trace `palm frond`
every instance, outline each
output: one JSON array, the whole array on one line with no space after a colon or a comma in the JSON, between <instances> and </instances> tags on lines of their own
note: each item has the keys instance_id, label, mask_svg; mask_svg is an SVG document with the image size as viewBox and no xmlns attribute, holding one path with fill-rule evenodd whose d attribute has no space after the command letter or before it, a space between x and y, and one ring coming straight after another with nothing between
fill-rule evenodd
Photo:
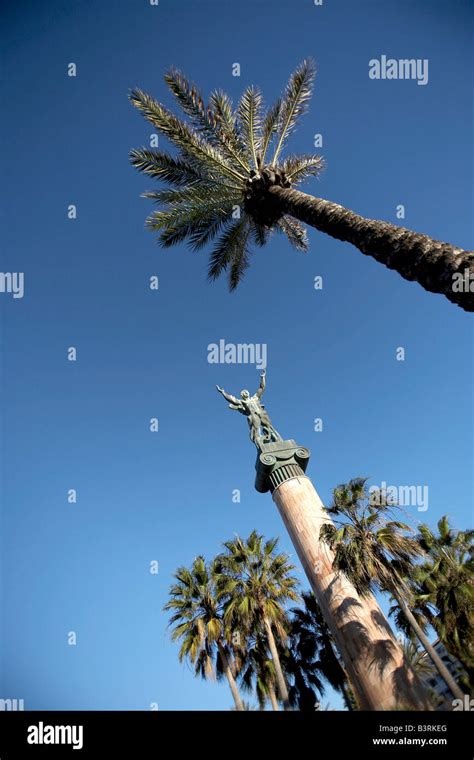
<instances>
[{"instance_id":1,"label":"palm frond","mask_svg":"<svg viewBox=\"0 0 474 760\"><path fill-rule=\"evenodd\" d=\"M263 167L265 163L265 158L269 147L278 128L281 106L282 101L280 97L267 112L263 121L262 128L262 135L260 151L260 163Z\"/></svg>"},{"instance_id":2,"label":"palm frond","mask_svg":"<svg viewBox=\"0 0 474 760\"><path fill-rule=\"evenodd\" d=\"M246 174L250 171L250 165L244 154L244 146L240 135L236 125L236 117L233 111L232 103L229 97L223 91L214 91L210 97L210 106L212 109L214 117L216 134L220 142L224 147L230 157L243 168Z\"/></svg>"},{"instance_id":3,"label":"palm frond","mask_svg":"<svg viewBox=\"0 0 474 760\"><path fill-rule=\"evenodd\" d=\"M147 226L154 231L160 231L159 240L164 247L170 247L190 237L194 248L200 248L196 244L202 236L208 234L212 237L214 231L207 228L216 225L218 229L232 215L232 204L221 202L218 206L212 198L203 199L194 201L192 205L180 207L179 205L168 210L157 211L150 215L146 222Z\"/></svg>"},{"instance_id":4,"label":"palm frond","mask_svg":"<svg viewBox=\"0 0 474 760\"><path fill-rule=\"evenodd\" d=\"M130 97L132 103L155 127L183 152L187 160L198 169L203 169L210 174L214 173L238 181L239 185L246 177L230 166L219 150L201 137L200 135L153 98L139 89L131 90Z\"/></svg>"},{"instance_id":5,"label":"palm frond","mask_svg":"<svg viewBox=\"0 0 474 760\"><path fill-rule=\"evenodd\" d=\"M248 243L250 231L250 220L245 214L240 219L235 221L223 234L211 254L209 264L208 276L210 280L215 280L225 271L230 267L230 278L229 282L231 291L235 289L248 263Z\"/></svg>"},{"instance_id":6,"label":"palm frond","mask_svg":"<svg viewBox=\"0 0 474 760\"><path fill-rule=\"evenodd\" d=\"M258 163L257 156L261 142L261 122L262 94L256 87L250 86L245 91L242 96L238 106L238 113L241 131L245 146L249 154L253 161L255 169L258 169Z\"/></svg>"},{"instance_id":7,"label":"palm frond","mask_svg":"<svg viewBox=\"0 0 474 760\"><path fill-rule=\"evenodd\" d=\"M276 225L279 230L287 236L288 240L293 247L300 251L307 252L308 248L308 238L306 230L304 226L300 224L297 220L287 215L285 215L279 219Z\"/></svg>"},{"instance_id":8,"label":"palm frond","mask_svg":"<svg viewBox=\"0 0 474 760\"><path fill-rule=\"evenodd\" d=\"M286 175L287 179L291 181L292 185L296 185L305 179L310 176L318 176L324 167L324 159L318 155L299 155L297 156L289 156L284 159L281 164L282 168Z\"/></svg>"},{"instance_id":9,"label":"palm frond","mask_svg":"<svg viewBox=\"0 0 474 760\"><path fill-rule=\"evenodd\" d=\"M268 241L268 240L271 235L271 229L260 224L252 223L251 231L251 235L252 239L258 247L264 247Z\"/></svg>"},{"instance_id":10,"label":"palm frond","mask_svg":"<svg viewBox=\"0 0 474 760\"><path fill-rule=\"evenodd\" d=\"M172 185L180 186L196 182L202 182L211 181L204 173L196 170L196 168L182 158L175 158L164 152L142 148L140 149L134 149L130 151L130 158L131 164L141 172L154 178L159 179Z\"/></svg>"},{"instance_id":11,"label":"palm frond","mask_svg":"<svg viewBox=\"0 0 474 760\"><path fill-rule=\"evenodd\" d=\"M165 81L185 114L189 117L197 129L207 135L212 133L214 128L211 115L206 108L201 94L195 84L191 83L182 72L175 68L171 68L164 76Z\"/></svg>"},{"instance_id":12,"label":"palm frond","mask_svg":"<svg viewBox=\"0 0 474 760\"><path fill-rule=\"evenodd\" d=\"M187 213L188 209L196 204L207 204L214 207L234 205L240 200L240 193L236 192L231 186L224 185L220 185L219 190L219 196L216 197L216 187L199 184L198 186L194 185L190 185L175 189L164 189L142 193L142 197L151 199L158 203L167 205L171 207L175 207L179 213Z\"/></svg>"},{"instance_id":13,"label":"palm frond","mask_svg":"<svg viewBox=\"0 0 474 760\"><path fill-rule=\"evenodd\" d=\"M284 143L294 128L301 115L305 112L312 93L313 84L316 72L314 63L312 59L306 59L302 63L291 76L287 86L281 107L278 132L278 140L272 162L272 165L276 163Z\"/></svg>"}]
</instances>

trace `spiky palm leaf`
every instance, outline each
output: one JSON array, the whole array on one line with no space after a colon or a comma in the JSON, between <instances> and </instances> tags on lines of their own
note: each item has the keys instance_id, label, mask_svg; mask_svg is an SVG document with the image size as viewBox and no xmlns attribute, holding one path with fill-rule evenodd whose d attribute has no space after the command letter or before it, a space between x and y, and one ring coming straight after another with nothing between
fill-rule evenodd
<instances>
[{"instance_id":1,"label":"spiky palm leaf","mask_svg":"<svg viewBox=\"0 0 474 760\"><path fill-rule=\"evenodd\" d=\"M158 240L165 248L187 240L193 249L199 249L220 235L210 256L209 278L214 279L224 272L228 272L230 289L236 288L249 264L250 244L262 246L267 242L271 228L275 225L297 249L307 250L307 238L303 226L294 219L276 210L268 197L262 201L262 192L272 184L280 184L285 187L294 186L308 177L316 174L322 169L322 159L317 156L290 157L278 164L278 159L284 144L306 107L314 76L314 63L305 60L290 79L283 97L265 112L261 91L254 87L247 88L235 110L229 97L221 91L214 91L206 104L200 90L174 67L166 73L165 80L186 118L180 119L163 105L140 89L133 89L130 94L131 102L155 128L173 144L177 151L176 156L157 149L142 148L131 150L130 162L141 172L168 185L172 190L143 193L144 197L150 198L160 204L160 209L151 214L146 226L159 233ZM272 141L277 143L271 167L265 163Z\"/></svg>"},{"instance_id":2,"label":"spiky palm leaf","mask_svg":"<svg viewBox=\"0 0 474 760\"><path fill-rule=\"evenodd\" d=\"M243 94L238 106L238 113L241 132L246 150L250 159L253 161L253 167L256 171L259 167L257 158L261 145L261 126L262 94L257 88L250 86Z\"/></svg>"},{"instance_id":3,"label":"spiky palm leaf","mask_svg":"<svg viewBox=\"0 0 474 760\"><path fill-rule=\"evenodd\" d=\"M299 119L305 112L311 97L316 70L312 59L307 59L301 64L291 76L286 89L279 114L278 139L272 161L273 166L277 163L279 156L284 144L296 125Z\"/></svg>"},{"instance_id":4,"label":"spiky palm leaf","mask_svg":"<svg viewBox=\"0 0 474 760\"><path fill-rule=\"evenodd\" d=\"M276 224L277 228L286 235L288 240L293 247L300 251L305 252L308 250L308 238L306 230L299 222L291 217L284 215Z\"/></svg>"}]
</instances>

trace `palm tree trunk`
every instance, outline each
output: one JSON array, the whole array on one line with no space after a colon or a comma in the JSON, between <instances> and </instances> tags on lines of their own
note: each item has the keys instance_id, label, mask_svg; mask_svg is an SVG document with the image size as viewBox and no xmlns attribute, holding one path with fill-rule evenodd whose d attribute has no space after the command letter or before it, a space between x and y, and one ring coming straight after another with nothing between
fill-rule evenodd
<instances>
[{"instance_id":1,"label":"palm tree trunk","mask_svg":"<svg viewBox=\"0 0 474 760\"><path fill-rule=\"evenodd\" d=\"M283 704L284 710L290 710L291 708L289 701L289 696L288 691L276 645L270 621L266 618L264 618L264 625L266 630L268 642L274 665L279 693Z\"/></svg>"},{"instance_id":2,"label":"palm tree trunk","mask_svg":"<svg viewBox=\"0 0 474 760\"><path fill-rule=\"evenodd\" d=\"M463 700L464 694L447 668L431 644L428 638L416 620L402 596L392 589L391 592L397 601L402 611L419 640L441 676L448 686L455 698Z\"/></svg>"},{"instance_id":3,"label":"palm tree trunk","mask_svg":"<svg viewBox=\"0 0 474 760\"><path fill-rule=\"evenodd\" d=\"M407 280L416 281L427 291L443 294L449 300L469 312L474 312L474 253L434 239L384 221L367 219L340 205L299 191L275 185L268 190L283 212L337 239L352 243L363 253L371 256L379 262L396 271Z\"/></svg>"},{"instance_id":4,"label":"palm tree trunk","mask_svg":"<svg viewBox=\"0 0 474 760\"><path fill-rule=\"evenodd\" d=\"M233 675L229 660L226 653L224 648L221 643L218 643L219 652L221 657L224 672L227 678L233 697L236 709L239 711L244 711L244 706L236 683Z\"/></svg>"},{"instance_id":5,"label":"palm tree trunk","mask_svg":"<svg viewBox=\"0 0 474 760\"><path fill-rule=\"evenodd\" d=\"M268 694L272 705L272 709L275 711L279 711L279 707L275 692L273 685L269 685L268 688Z\"/></svg>"},{"instance_id":6,"label":"palm tree trunk","mask_svg":"<svg viewBox=\"0 0 474 760\"><path fill-rule=\"evenodd\" d=\"M417 676L407 665L402 650L374 596L361 597L346 576L333 570L334 555L327 544L319 539L320 527L330 520L318 495L309 478L303 475L283 481L273 490L273 499L279 510L342 659L359 706L362 710L431 709L426 692Z\"/></svg>"}]
</instances>

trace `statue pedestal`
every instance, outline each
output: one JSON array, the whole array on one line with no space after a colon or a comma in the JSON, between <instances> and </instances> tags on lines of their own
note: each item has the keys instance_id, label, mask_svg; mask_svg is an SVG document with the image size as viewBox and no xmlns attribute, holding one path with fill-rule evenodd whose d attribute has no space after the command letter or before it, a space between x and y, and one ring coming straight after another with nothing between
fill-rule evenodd
<instances>
[{"instance_id":1,"label":"statue pedestal","mask_svg":"<svg viewBox=\"0 0 474 760\"><path fill-rule=\"evenodd\" d=\"M255 487L258 492L263 493L270 491L273 493L274 489L287 480L296 477L304 476L310 457L310 451L306 448L297 445L293 439L289 439L260 445L261 452L257 455Z\"/></svg>"}]
</instances>

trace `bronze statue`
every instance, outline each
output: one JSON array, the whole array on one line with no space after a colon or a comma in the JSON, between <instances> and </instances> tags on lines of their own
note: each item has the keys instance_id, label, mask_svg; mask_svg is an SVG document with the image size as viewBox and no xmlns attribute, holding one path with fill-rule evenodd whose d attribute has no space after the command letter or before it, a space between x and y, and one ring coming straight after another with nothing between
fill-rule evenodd
<instances>
[{"instance_id":1,"label":"bronze statue","mask_svg":"<svg viewBox=\"0 0 474 760\"><path fill-rule=\"evenodd\" d=\"M227 393L220 387L216 386L217 389L229 403L229 408L236 410L245 415L247 419L250 431L250 439L260 451L262 444L270 443L283 440L279 433L274 428L266 410L260 399L264 392L266 385L266 370L263 370L261 374L260 386L252 397L247 389L242 390L239 399Z\"/></svg>"}]
</instances>

